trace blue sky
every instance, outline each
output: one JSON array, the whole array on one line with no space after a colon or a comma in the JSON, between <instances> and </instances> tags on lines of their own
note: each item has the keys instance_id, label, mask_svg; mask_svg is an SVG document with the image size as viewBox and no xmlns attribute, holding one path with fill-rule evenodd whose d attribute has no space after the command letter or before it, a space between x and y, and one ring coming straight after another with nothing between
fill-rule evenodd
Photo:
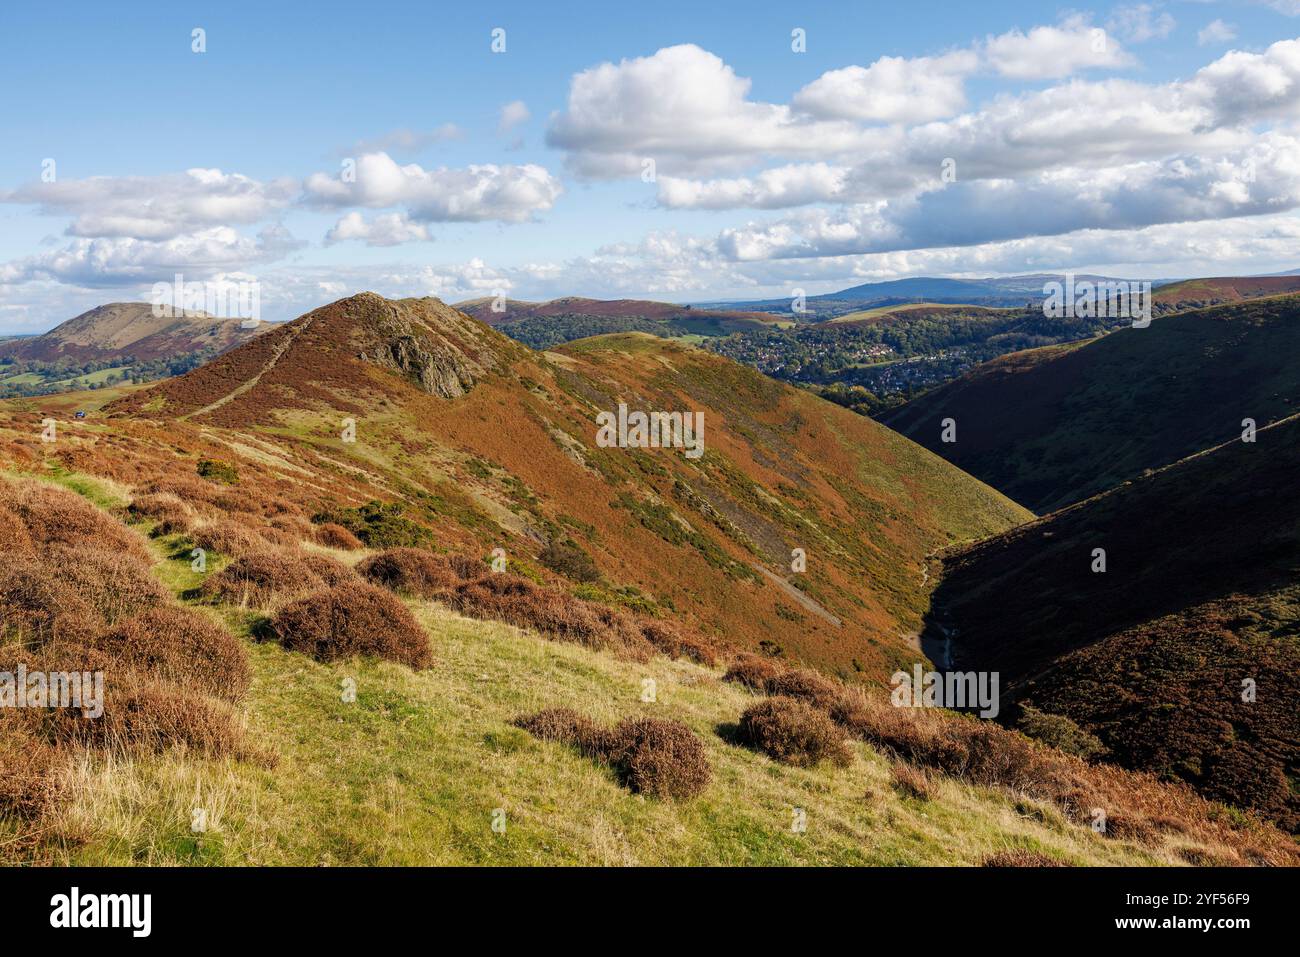
<instances>
[{"instance_id":1,"label":"blue sky","mask_svg":"<svg viewBox=\"0 0 1300 957\"><path fill-rule=\"evenodd\" d=\"M6 5L0 12L0 81L9 92L0 128L0 332L38 332L100 302L149 298L150 286L180 273L189 281L259 281L265 318L284 319L361 288L392 295L639 296L685 301L776 296L912 275L986 275L1073 268L1142 277L1297 269L1300 232L1300 0L1253 3L1152 2L1054 8L1040 3L936 4L563 4L323 3L287 4ZM493 29L505 29L505 53L491 51ZM792 50L793 29L806 31L806 51ZM206 51L193 52L193 29L205 30Z\"/></svg>"}]
</instances>

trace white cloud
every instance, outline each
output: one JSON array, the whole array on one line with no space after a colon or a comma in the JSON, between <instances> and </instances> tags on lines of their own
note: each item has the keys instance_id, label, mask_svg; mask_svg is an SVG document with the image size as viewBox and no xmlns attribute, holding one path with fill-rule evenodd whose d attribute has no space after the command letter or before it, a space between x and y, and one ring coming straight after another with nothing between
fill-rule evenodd
<instances>
[{"instance_id":1,"label":"white cloud","mask_svg":"<svg viewBox=\"0 0 1300 957\"><path fill-rule=\"evenodd\" d=\"M1083 15L1073 15L1063 20L1059 26L1036 26L1026 34L1016 29L987 39L984 45L984 54L991 66L1001 75L1012 78L1030 80L1062 78L1083 69L1127 67L1133 63L1132 59L1120 46L1117 40L1100 27L1093 27Z\"/></svg>"},{"instance_id":2,"label":"white cloud","mask_svg":"<svg viewBox=\"0 0 1300 957\"><path fill-rule=\"evenodd\" d=\"M346 213L326 235L325 240L327 245L350 240L360 240L371 246L391 246L413 241L426 241L430 239L428 228L421 224L411 222L405 214L397 213L379 215L368 221L357 211Z\"/></svg>"},{"instance_id":3,"label":"white cloud","mask_svg":"<svg viewBox=\"0 0 1300 957\"><path fill-rule=\"evenodd\" d=\"M35 205L45 214L74 216L67 234L87 238L132 237L160 242L219 225L255 223L286 207L297 191L293 181L286 178L264 183L239 174L196 168L180 173L155 176L113 177L105 176L29 184L0 194L0 202Z\"/></svg>"},{"instance_id":4,"label":"white cloud","mask_svg":"<svg viewBox=\"0 0 1300 957\"><path fill-rule=\"evenodd\" d=\"M1170 35L1176 26L1176 22L1170 14L1160 10L1151 4L1141 3L1135 5L1117 8L1108 24L1108 28L1127 42L1134 43L1142 43L1154 39L1162 39Z\"/></svg>"},{"instance_id":5,"label":"white cloud","mask_svg":"<svg viewBox=\"0 0 1300 957\"><path fill-rule=\"evenodd\" d=\"M523 100L516 100L502 106L498 126L498 133L503 134L531 118L531 114Z\"/></svg>"},{"instance_id":6,"label":"white cloud","mask_svg":"<svg viewBox=\"0 0 1300 957\"><path fill-rule=\"evenodd\" d=\"M304 199L310 204L323 207L405 208L410 218L420 222L472 222L492 220L521 223L552 207L562 190L559 182L543 167L535 165L472 165L462 169L441 168L426 170L416 164L400 165L385 153L366 154L356 159L355 182L322 173L311 174L304 183Z\"/></svg>"},{"instance_id":7,"label":"white cloud","mask_svg":"<svg viewBox=\"0 0 1300 957\"><path fill-rule=\"evenodd\" d=\"M719 57L691 43L662 49L650 56L597 65L572 77L566 108L553 117L547 135L547 144L569 151L568 165L581 176L607 179L641 174L644 160L653 159L658 173L681 176L740 168L768 154L818 158L868 146L871 135L854 122L816 120L786 106L749 100L750 80L739 77Z\"/></svg>"},{"instance_id":8,"label":"white cloud","mask_svg":"<svg viewBox=\"0 0 1300 957\"><path fill-rule=\"evenodd\" d=\"M1237 36L1236 27L1220 19L1215 19L1199 31L1197 37L1199 46L1223 44L1234 40Z\"/></svg>"},{"instance_id":9,"label":"white cloud","mask_svg":"<svg viewBox=\"0 0 1300 957\"><path fill-rule=\"evenodd\" d=\"M980 57L967 49L936 57L907 58L884 56L867 67L852 66L826 73L796 93L792 101L794 106L818 117L870 121L916 123L950 116L965 107L964 79L978 67Z\"/></svg>"}]
</instances>

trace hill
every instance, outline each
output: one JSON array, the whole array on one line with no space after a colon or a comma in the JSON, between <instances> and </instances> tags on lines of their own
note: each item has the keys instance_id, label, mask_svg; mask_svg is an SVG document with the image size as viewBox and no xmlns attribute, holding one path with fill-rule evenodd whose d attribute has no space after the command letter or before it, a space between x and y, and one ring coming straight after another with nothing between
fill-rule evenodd
<instances>
[{"instance_id":1,"label":"hill","mask_svg":"<svg viewBox=\"0 0 1300 957\"><path fill-rule=\"evenodd\" d=\"M715 355L669 340L637 334L583 340L549 353L536 353L433 299L390 301L365 293L324 307L233 350L189 374L132 394L106 407L114 417L168 422L168 441L184 446L189 428L236 451L257 446L277 483L300 486L305 475L329 477L329 494L318 477L304 488L314 512L377 499L405 501L410 518L429 524L444 542L503 549L523 562L565 550L595 565L590 586L676 610L705 630L745 647L767 646L835 672L879 678L908 657L927 602L925 556L938 547L1004 530L1028 514L933 455L877 424ZM704 414L704 452L694 459L680 449L600 447L595 417L622 404L634 410ZM796 548L807 554L807 572L790 572ZM353 420L355 443L342 440L345 419Z\"/></svg>"},{"instance_id":2,"label":"hill","mask_svg":"<svg viewBox=\"0 0 1300 957\"><path fill-rule=\"evenodd\" d=\"M1153 292L1153 306L1156 314L1237 302L1248 299L1300 292L1300 275L1278 276L1201 278L1181 281L1162 286Z\"/></svg>"},{"instance_id":3,"label":"hill","mask_svg":"<svg viewBox=\"0 0 1300 957\"><path fill-rule=\"evenodd\" d=\"M1293 413L1300 398L1300 380L1293 357L1300 346L1300 296L1256 300L1158 318L1146 329L1124 328L1094 340L1015 353L980 365L964 376L879 416L883 423L924 445L1040 514L1073 503L1240 434L1246 417L1262 426ZM956 443L942 442L942 421L948 417L956 421Z\"/></svg>"},{"instance_id":4,"label":"hill","mask_svg":"<svg viewBox=\"0 0 1300 957\"><path fill-rule=\"evenodd\" d=\"M573 340L611 333L642 332L667 336L720 336L739 331L777 327L790 324L794 316L777 317L766 313L734 310L710 310L648 300L600 300L577 297L567 297L544 302L500 301L501 311L492 308L499 303L490 297L461 302L454 307L477 319L500 329L511 337L535 349L545 349Z\"/></svg>"},{"instance_id":5,"label":"hill","mask_svg":"<svg viewBox=\"0 0 1300 957\"><path fill-rule=\"evenodd\" d=\"M183 372L267 330L266 324L246 329L240 319L223 319L200 313L155 316L151 304L127 302L98 306L41 335L0 341L0 394L34 394L92 387L127 379L154 378Z\"/></svg>"},{"instance_id":6,"label":"hill","mask_svg":"<svg viewBox=\"0 0 1300 957\"><path fill-rule=\"evenodd\" d=\"M949 634L952 667L1000 672L1012 698L1067 717L1102 739L1116 761L1190 783L1206 794L1257 808L1293 831L1300 827L1300 798L1293 784L1300 769L1300 722L1294 704L1300 697L1300 509L1289 490L1300 471L1300 416L1293 416L1260 431L1255 442L1232 441L1148 474L1040 520L947 555L931 626L936 639ZM1097 571L1097 549L1104 550L1105 571Z\"/></svg>"}]
</instances>

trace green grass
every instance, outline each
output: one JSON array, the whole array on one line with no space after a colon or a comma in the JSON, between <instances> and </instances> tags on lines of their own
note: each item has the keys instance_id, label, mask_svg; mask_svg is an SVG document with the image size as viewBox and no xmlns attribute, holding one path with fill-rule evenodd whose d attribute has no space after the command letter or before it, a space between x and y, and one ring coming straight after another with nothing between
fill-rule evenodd
<instances>
[{"instance_id":1,"label":"green grass","mask_svg":"<svg viewBox=\"0 0 1300 957\"><path fill-rule=\"evenodd\" d=\"M201 760L177 754L134 760L86 757L76 769L73 801L61 814L61 829L82 835L83 841L56 850L57 864L515 864L969 864L1006 847L1032 848L1082 863L1146 863L1147 853L1067 824L1055 810L946 780L930 802L901 797L889 785L890 761L860 743L851 768L790 769L725 741L719 734L752 699L747 692L719 681L719 673L684 662L630 663L499 625L468 620L428 604L412 606L431 636L438 664L423 673L372 660L325 665L270 644L249 644L255 678L245 706L253 739L279 756L274 768ZM573 707L608 723L638 713L685 721L704 740L715 778L702 798L681 804L633 796L607 770L561 745L538 741L510 725L515 714L558 705ZM186 561L164 558L178 543L158 541L159 576L178 593L197 582ZM234 611L224 614L230 626L244 634L256 616ZM209 830L195 835L190 824L195 807L207 810ZM657 703L640 701L646 678L656 682ZM342 701L345 678L356 680L356 702ZM792 830L795 807L806 811L806 832ZM493 832L493 812L504 808L506 833Z\"/></svg>"}]
</instances>

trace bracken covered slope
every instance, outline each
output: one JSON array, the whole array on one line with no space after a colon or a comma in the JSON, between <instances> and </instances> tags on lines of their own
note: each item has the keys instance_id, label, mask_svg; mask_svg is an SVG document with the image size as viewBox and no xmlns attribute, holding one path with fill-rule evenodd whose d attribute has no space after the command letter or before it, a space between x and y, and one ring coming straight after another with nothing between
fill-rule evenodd
<instances>
[{"instance_id":1,"label":"bracken covered slope","mask_svg":"<svg viewBox=\"0 0 1300 957\"><path fill-rule=\"evenodd\" d=\"M707 352L639 334L575 342L560 352L534 353L434 299L391 301L364 294L323 307L187 375L129 395L108 408L115 417L192 429L239 452L262 447L270 469L327 508L371 498L401 502L445 542L504 548L512 559L540 560L542 553L591 556L600 580L586 585L635 592L735 645L768 648L842 673L876 679L916 656L912 645L927 605L926 555L939 548L1001 531L1028 517L1026 511L912 443L867 420ZM704 413L704 453L697 459L671 448L601 448L596 441L598 412L617 410L620 401L635 410ZM349 484L347 493L323 492L322 475ZM793 550L804 549L808 571L792 572ZM356 441L344 441L349 422Z\"/></svg>"}]
</instances>

